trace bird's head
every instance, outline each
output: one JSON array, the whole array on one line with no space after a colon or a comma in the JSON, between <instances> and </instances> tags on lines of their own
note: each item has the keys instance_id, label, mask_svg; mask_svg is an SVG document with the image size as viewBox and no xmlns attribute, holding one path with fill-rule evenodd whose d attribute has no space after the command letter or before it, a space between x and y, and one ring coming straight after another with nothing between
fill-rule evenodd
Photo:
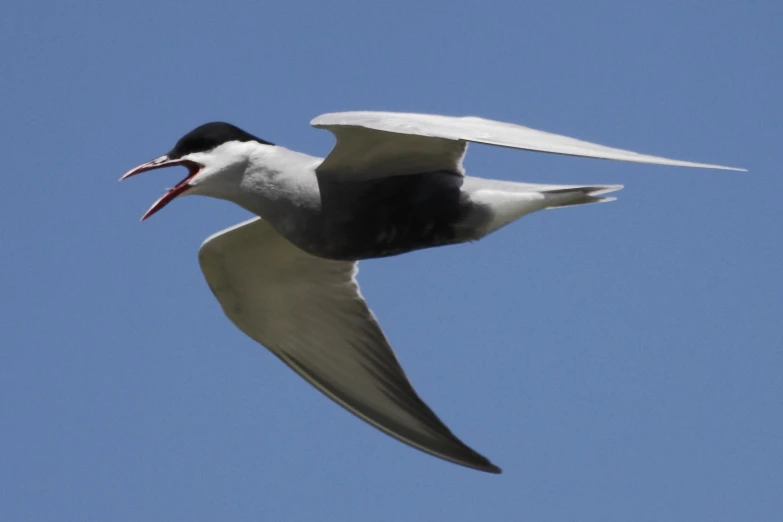
<instances>
[{"instance_id":1,"label":"bird's head","mask_svg":"<svg viewBox=\"0 0 783 522\"><path fill-rule=\"evenodd\" d=\"M222 186L226 185L229 178L243 173L247 165L254 144L273 145L268 142L260 139L231 124L220 122L212 122L200 126L180 138L170 152L138 166L128 171L121 177L120 181L146 171L175 166L185 166L188 171L188 175L156 201L142 217L142 221L161 209L178 196L185 194L198 194L219 196Z\"/></svg>"}]
</instances>

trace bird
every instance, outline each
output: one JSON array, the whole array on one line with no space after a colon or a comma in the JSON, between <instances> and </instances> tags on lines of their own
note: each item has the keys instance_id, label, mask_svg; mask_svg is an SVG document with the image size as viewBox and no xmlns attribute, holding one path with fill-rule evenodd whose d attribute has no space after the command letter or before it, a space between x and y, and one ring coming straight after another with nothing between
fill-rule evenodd
<instances>
[{"instance_id":1,"label":"bird","mask_svg":"<svg viewBox=\"0 0 783 522\"><path fill-rule=\"evenodd\" d=\"M326 158L308 155L265 141L229 123L211 121L182 136L168 153L128 170L119 181L156 169L183 165L188 175L162 196L142 215L142 222L180 196L200 195L227 200L247 210L256 217L210 236L199 248L198 261L209 287L233 325L266 348L327 397L381 431L417 449L450 462L489 473L501 473L501 468L457 438L415 391L378 322L362 296L356 279L359 260L399 255L416 250L478 240L532 212L615 200L605 195L621 189L622 185L563 185L526 183L467 176L462 163L469 143L592 158L675 166L733 170L745 169L675 160L612 148L518 125L480 118L385 112L356 111L324 114L310 121L313 127L330 131L337 141Z\"/></svg>"}]
</instances>

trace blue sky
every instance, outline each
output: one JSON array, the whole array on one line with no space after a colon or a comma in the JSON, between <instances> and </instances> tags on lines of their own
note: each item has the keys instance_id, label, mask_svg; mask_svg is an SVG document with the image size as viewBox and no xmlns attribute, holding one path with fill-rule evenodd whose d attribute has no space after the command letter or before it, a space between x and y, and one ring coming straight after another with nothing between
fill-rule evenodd
<instances>
[{"instance_id":1,"label":"blue sky","mask_svg":"<svg viewBox=\"0 0 783 522\"><path fill-rule=\"evenodd\" d=\"M777 519L783 511L783 308L781 178L783 7L779 1L509 2L141 2L9 4L0 20L0 138L4 160L0 198L0 331L0 519L9 521L340 520L748 521ZM465 165L472 175L533 182L625 184L616 203L536 213L480 242L363 263L359 281L416 388L459 437L504 469L503 476L482 474L429 457L380 434L326 399L228 323L203 281L195 257L203 238L248 216L226 203L198 197L177 201L142 225L139 216L182 173L160 171L120 185L115 180L127 169L167 151L183 133L215 118L232 122L263 138L310 154L327 155L333 138L307 125L312 116L338 110L395 110L489 117L655 155L746 167L750 173L692 170L581 159L472 146Z\"/></svg>"}]
</instances>

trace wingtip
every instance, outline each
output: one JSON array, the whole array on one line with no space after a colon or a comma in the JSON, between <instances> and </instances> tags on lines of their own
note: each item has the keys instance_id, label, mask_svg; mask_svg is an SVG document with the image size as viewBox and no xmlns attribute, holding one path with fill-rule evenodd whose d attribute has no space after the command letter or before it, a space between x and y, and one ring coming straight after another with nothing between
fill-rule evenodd
<instances>
[{"instance_id":1,"label":"wingtip","mask_svg":"<svg viewBox=\"0 0 783 522\"><path fill-rule=\"evenodd\" d=\"M454 462L473 469L484 472L494 474L501 474L503 473L501 468L494 464L488 459L482 455L475 453L474 457L471 462L465 461L452 461Z\"/></svg>"},{"instance_id":2,"label":"wingtip","mask_svg":"<svg viewBox=\"0 0 783 522\"><path fill-rule=\"evenodd\" d=\"M502 474L503 472L501 468L495 465L490 463L483 471L485 471L492 474Z\"/></svg>"},{"instance_id":3,"label":"wingtip","mask_svg":"<svg viewBox=\"0 0 783 522\"><path fill-rule=\"evenodd\" d=\"M732 171L743 172L747 172L749 169L721 165L707 164L700 164L698 163L693 165L697 167L697 168L701 168L719 170ZM689 165L683 165L686 166L691 166ZM677 166L679 165L674 165Z\"/></svg>"},{"instance_id":4,"label":"wingtip","mask_svg":"<svg viewBox=\"0 0 783 522\"><path fill-rule=\"evenodd\" d=\"M706 168L720 170L732 171L741 172L748 172L748 169L744 168L731 167L727 166L715 165L706 165L702 168Z\"/></svg>"}]
</instances>

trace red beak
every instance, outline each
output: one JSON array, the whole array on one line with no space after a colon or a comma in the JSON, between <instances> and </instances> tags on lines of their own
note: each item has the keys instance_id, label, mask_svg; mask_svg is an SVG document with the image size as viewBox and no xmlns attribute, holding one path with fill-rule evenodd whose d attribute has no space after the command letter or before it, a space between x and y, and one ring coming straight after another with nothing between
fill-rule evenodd
<instances>
[{"instance_id":1,"label":"red beak","mask_svg":"<svg viewBox=\"0 0 783 522\"><path fill-rule=\"evenodd\" d=\"M201 169L202 165L189 160L174 159L170 159L166 154L136 167L125 173L118 181L122 181L128 178L147 171L168 167L177 166L185 166L188 170L188 175L174 187L170 189L149 208L142 217L140 221L143 221L155 213L189 188L189 182Z\"/></svg>"}]
</instances>

